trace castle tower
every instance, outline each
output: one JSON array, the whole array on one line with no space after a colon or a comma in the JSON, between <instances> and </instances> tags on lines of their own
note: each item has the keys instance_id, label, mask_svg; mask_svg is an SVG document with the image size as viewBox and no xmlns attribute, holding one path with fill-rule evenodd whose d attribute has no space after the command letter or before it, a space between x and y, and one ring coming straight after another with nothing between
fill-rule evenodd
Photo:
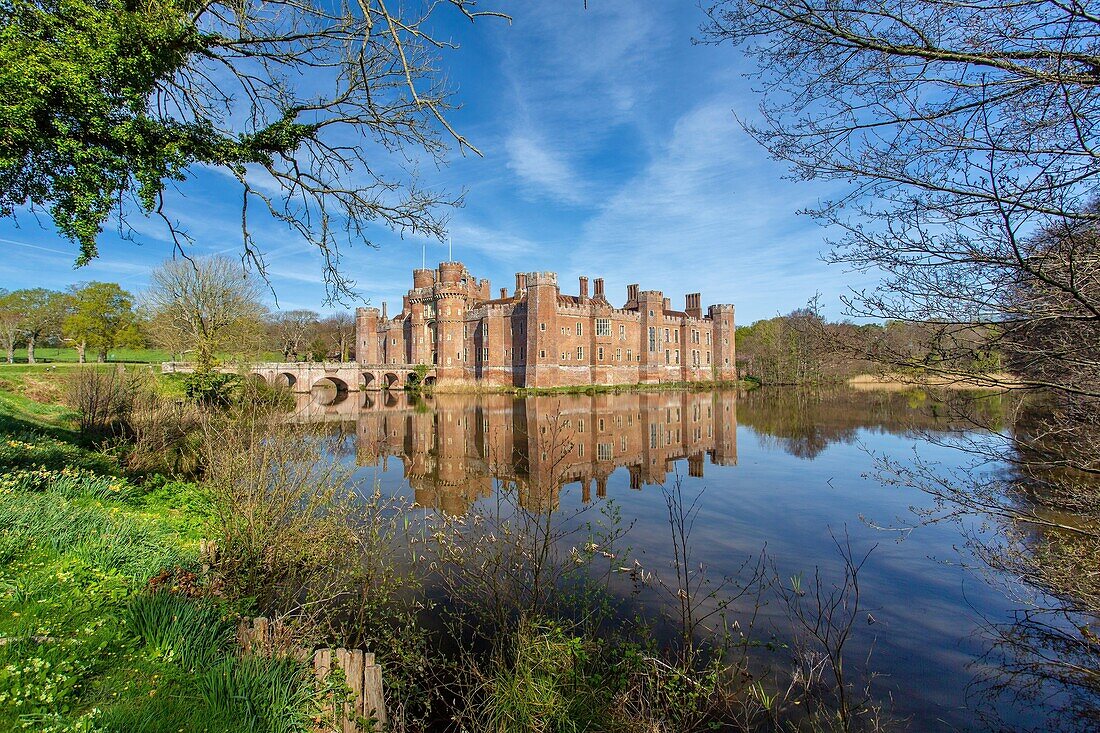
<instances>
[{"instance_id":1,"label":"castle tower","mask_svg":"<svg viewBox=\"0 0 1100 733\"><path fill-rule=\"evenodd\" d=\"M556 274L551 272L532 272L525 275L525 284L527 295L527 355L525 371L525 384L530 387L553 386L556 382L560 357L557 320L558 300L559 291Z\"/></svg>"},{"instance_id":2,"label":"castle tower","mask_svg":"<svg viewBox=\"0 0 1100 733\"><path fill-rule=\"evenodd\" d=\"M642 342L640 346L641 362L640 366L642 381L659 381L660 368L664 365L664 354L665 346L663 342L664 300L662 291L648 290L636 292L638 308L641 318L641 334Z\"/></svg>"},{"instance_id":3,"label":"castle tower","mask_svg":"<svg viewBox=\"0 0 1100 733\"><path fill-rule=\"evenodd\" d=\"M719 380L735 380L737 376L736 363L735 328L735 310L732 304L719 304L709 306L709 315L712 320L713 360L715 378Z\"/></svg>"},{"instance_id":4,"label":"castle tower","mask_svg":"<svg viewBox=\"0 0 1100 733\"><path fill-rule=\"evenodd\" d=\"M382 360L379 350L378 330L379 324L379 312L376 308L361 307L356 309L356 361L362 364L379 364Z\"/></svg>"},{"instance_id":5,"label":"castle tower","mask_svg":"<svg viewBox=\"0 0 1100 733\"><path fill-rule=\"evenodd\" d=\"M462 379L464 375L464 368L469 355L465 353L465 340L463 330L466 303L465 292L461 283L465 269L461 263L453 262L445 262L439 264L439 280L435 287L435 357L437 376L440 381Z\"/></svg>"}]
</instances>

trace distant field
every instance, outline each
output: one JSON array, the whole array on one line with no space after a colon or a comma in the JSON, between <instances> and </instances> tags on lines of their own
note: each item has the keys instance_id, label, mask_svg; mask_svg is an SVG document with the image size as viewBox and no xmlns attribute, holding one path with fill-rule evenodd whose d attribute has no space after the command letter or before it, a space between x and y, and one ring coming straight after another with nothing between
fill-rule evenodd
<instances>
[{"instance_id":1,"label":"distant field","mask_svg":"<svg viewBox=\"0 0 1100 733\"><path fill-rule=\"evenodd\" d=\"M112 349L108 355L108 363L138 363L157 364L172 360L172 355L165 351L157 349L120 349ZM36 347L35 352L37 364L61 364L78 363L77 352L71 348L48 348ZM274 352L266 352L255 357L256 361L282 361L282 355ZM16 365L27 364L26 348L15 350ZM90 349L86 355L88 363L96 363L96 353ZM0 370L5 367L11 368L6 361L6 354L0 353ZM224 356L228 360L234 357Z\"/></svg>"},{"instance_id":2,"label":"distant field","mask_svg":"<svg viewBox=\"0 0 1100 733\"><path fill-rule=\"evenodd\" d=\"M108 355L108 361L116 363L158 363L169 360L170 356L167 352L156 349L120 349L111 349ZM78 363L77 350L70 348L50 348L36 347L35 354L37 363ZM26 364L27 360L26 348L15 350L16 362ZM96 359L96 353L90 349L86 355L88 360L93 363ZM6 365L5 355L0 354L0 359L4 359L3 364Z\"/></svg>"}]
</instances>

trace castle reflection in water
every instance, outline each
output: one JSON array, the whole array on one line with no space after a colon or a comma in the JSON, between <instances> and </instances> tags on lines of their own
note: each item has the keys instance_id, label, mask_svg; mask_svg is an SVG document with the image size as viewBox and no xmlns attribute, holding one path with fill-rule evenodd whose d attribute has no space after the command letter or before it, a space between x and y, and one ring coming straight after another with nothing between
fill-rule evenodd
<instances>
[{"instance_id":1,"label":"castle reflection in water","mask_svg":"<svg viewBox=\"0 0 1100 733\"><path fill-rule=\"evenodd\" d=\"M736 465L737 392L663 392L581 395L559 395L519 398L509 395L442 394L418 401L402 393L353 393L331 401L331 395L301 395L297 415L303 421L355 423L357 463L361 466L386 465L392 456L401 459L405 477L418 504L457 515L467 512L475 500L491 496L494 479L515 490L521 503L532 508L556 508L561 487L579 482L583 501L605 496L608 477L617 469L626 468L631 489L666 483L675 460L686 459L689 477L702 477L707 457L715 465Z\"/></svg>"}]
</instances>

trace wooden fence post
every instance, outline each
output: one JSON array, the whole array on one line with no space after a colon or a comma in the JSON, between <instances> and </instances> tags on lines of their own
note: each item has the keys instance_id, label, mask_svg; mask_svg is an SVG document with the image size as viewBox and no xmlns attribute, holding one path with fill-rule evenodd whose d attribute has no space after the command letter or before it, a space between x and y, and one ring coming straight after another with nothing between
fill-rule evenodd
<instances>
[{"instance_id":1,"label":"wooden fence post","mask_svg":"<svg viewBox=\"0 0 1100 733\"><path fill-rule=\"evenodd\" d=\"M377 665L374 654L358 649L317 649L311 655L308 649L290 644L282 624L261 617L250 620L242 618L238 625L238 641L242 655L257 655L275 657L289 656L304 662L311 658L315 677L322 685L333 670L339 668L344 674L347 685L351 692L351 699L344 704L339 716L341 724L339 733L379 733L386 730L387 723L381 667ZM321 716L331 721L337 712L330 697L324 704ZM363 730L358 722L361 718L374 721L373 730Z\"/></svg>"}]
</instances>

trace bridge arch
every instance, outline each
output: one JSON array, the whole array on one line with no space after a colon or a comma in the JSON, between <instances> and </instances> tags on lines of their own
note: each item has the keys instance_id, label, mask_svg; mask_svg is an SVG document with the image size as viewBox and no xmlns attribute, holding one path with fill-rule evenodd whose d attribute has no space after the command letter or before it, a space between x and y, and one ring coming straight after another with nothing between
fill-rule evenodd
<instances>
[{"instance_id":1,"label":"bridge arch","mask_svg":"<svg viewBox=\"0 0 1100 733\"><path fill-rule=\"evenodd\" d=\"M349 385L342 379L333 375L323 375L312 384L310 389L330 385L338 391L336 392L345 393L349 391Z\"/></svg>"},{"instance_id":2,"label":"bridge arch","mask_svg":"<svg viewBox=\"0 0 1100 733\"><path fill-rule=\"evenodd\" d=\"M399 385L400 381L400 377L396 373L390 372L386 372L383 376L383 389L392 389Z\"/></svg>"},{"instance_id":3,"label":"bridge arch","mask_svg":"<svg viewBox=\"0 0 1100 733\"><path fill-rule=\"evenodd\" d=\"M293 389L299 380L295 374L288 372L279 372L273 377L274 386Z\"/></svg>"},{"instance_id":4,"label":"bridge arch","mask_svg":"<svg viewBox=\"0 0 1100 733\"><path fill-rule=\"evenodd\" d=\"M373 390L379 388L375 374L373 372L365 371L360 373L359 380L359 386L361 390Z\"/></svg>"}]
</instances>

